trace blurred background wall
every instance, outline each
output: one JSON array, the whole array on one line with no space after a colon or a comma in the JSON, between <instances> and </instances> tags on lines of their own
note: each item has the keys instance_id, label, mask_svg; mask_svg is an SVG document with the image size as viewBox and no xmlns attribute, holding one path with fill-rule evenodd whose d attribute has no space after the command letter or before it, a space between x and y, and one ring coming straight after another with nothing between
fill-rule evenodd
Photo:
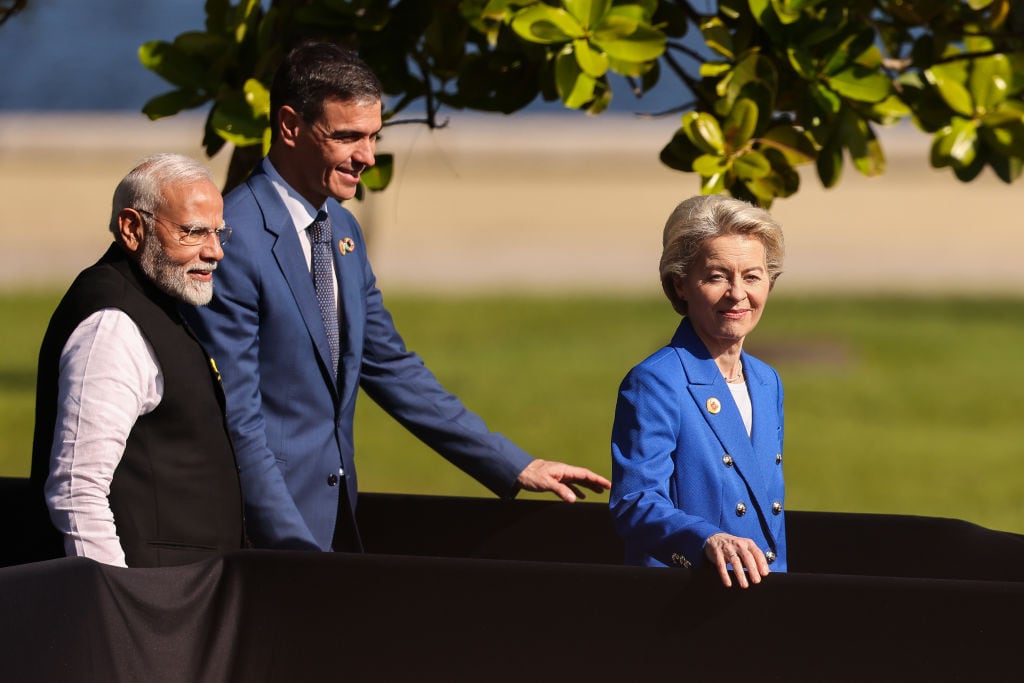
<instances>
[{"instance_id":1,"label":"blurred background wall","mask_svg":"<svg viewBox=\"0 0 1024 683\"><path fill-rule=\"evenodd\" d=\"M589 118L573 115L476 116L455 114L445 130L406 125L386 129L378 149L396 154L396 177L388 190L350 205L370 234L372 255L381 283L388 289L426 291L596 291L656 292L661 227L676 202L699 191L698 178L662 167L656 155L676 127L675 121L638 119L622 115ZM880 291L884 292L1021 294L1024 290L1024 223L1020 215L1021 185L1007 186L988 174L968 185L927 166L927 141L909 129L884 134L889 168L883 177L867 179L848 168L838 189L823 190L812 172L805 172L798 196L776 202L772 210L786 231L788 256L778 292ZM107 245L111 194L117 182L142 156L163 151L177 151L201 157L202 115L190 115L152 122L138 113L121 112L0 112L0 288L64 284ZM223 179L228 152L206 162Z\"/></svg>"}]
</instances>

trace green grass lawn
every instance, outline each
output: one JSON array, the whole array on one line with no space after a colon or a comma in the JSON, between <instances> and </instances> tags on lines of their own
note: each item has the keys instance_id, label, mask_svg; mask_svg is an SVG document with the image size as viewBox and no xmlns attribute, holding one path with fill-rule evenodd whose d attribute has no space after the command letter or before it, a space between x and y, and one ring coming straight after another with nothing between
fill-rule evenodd
<instances>
[{"instance_id":1,"label":"green grass lawn","mask_svg":"<svg viewBox=\"0 0 1024 683\"><path fill-rule=\"evenodd\" d=\"M917 514L965 519L988 527L1024 533L1024 387L1024 299L936 299L880 297L799 298L776 296L747 344L748 350L777 367L786 388L786 471L789 509ZM408 343L468 406L537 457L561 459L609 473L609 434L618 383L630 367L668 340L679 320L662 298L458 298L394 296L387 301ZM0 374L0 476L26 475L31 438L36 353L47 319L58 297L54 294L0 294L0 313L5 321ZM490 495L487 491L413 439L364 397L357 413L356 436L361 490L453 495Z\"/></svg>"}]
</instances>

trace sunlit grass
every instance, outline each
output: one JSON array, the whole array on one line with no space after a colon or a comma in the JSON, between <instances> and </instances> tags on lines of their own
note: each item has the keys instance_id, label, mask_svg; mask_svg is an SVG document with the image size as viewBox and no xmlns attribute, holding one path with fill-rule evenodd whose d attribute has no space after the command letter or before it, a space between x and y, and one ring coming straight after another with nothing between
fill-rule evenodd
<instances>
[{"instance_id":1,"label":"sunlit grass","mask_svg":"<svg viewBox=\"0 0 1024 683\"><path fill-rule=\"evenodd\" d=\"M1024 300L857 297L806 299L776 295L746 347L779 369L786 388L786 472L789 509L900 513L960 518L990 527L1024 533L1024 382L1024 358ZM669 339L678 321L664 299L484 297L468 298L392 296L387 301L407 342L447 386L486 421L538 457L567 460L608 474L610 428L618 384L629 368ZM0 314L7 323L0 366L0 476L26 475L31 441L36 352L57 294L0 295ZM491 495L409 435L363 396L357 413L356 438L361 489L449 495Z\"/></svg>"}]
</instances>

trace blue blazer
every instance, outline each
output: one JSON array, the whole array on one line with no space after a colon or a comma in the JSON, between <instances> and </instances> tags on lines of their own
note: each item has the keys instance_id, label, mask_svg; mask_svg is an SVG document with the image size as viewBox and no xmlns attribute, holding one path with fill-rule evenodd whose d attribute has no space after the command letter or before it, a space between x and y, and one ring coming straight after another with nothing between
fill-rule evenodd
<instances>
[{"instance_id":1,"label":"blue blazer","mask_svg":"<svg viewBox=\"0 0 1024 683\"><path fill-rule=\"evenodd\" d=\"M354 216L334 200L328 200L339 292L339 318L342 346L336 383L332 376L328 341L315 296L311 275L289 213L265 174L258 172L225 197L224 220L235 229L215 276L214 298L209 306L186 310L186 316L218 365L226 395L228 428L235 448L245 502L247 532L257 547L329 550L338 515L354 514L357 486L353 441L353 416L359 387L411 432L500 496L515 495L517 474L533 459L502 435L490 432L481 419L466 409L457 397L445 391L417 355L407 350L384 305L367 257L364 236ZM339 511L340 485L346 485L350 505Z\"/></svg>"},{"instance_id":2,"label":"blue blazer","mask_svg":"<svg viewBox=\"0 0 1024 683\"><path fill-rule=\"evenodd\" d=\"M783 425L783 389L777 373L770 366L743 352L742 362L752 405L752 432L749 437L730 390L688 319L683 320L669 345L651 355L628 373L620 388L612 433L612 484L610 507L616 529L625 541L626 562L640 565L698 567L706 562L703 550L706 539L719 531L753 539L771 560L772 571L787 570L782 463Z\"/></svg>"}]
</instances>

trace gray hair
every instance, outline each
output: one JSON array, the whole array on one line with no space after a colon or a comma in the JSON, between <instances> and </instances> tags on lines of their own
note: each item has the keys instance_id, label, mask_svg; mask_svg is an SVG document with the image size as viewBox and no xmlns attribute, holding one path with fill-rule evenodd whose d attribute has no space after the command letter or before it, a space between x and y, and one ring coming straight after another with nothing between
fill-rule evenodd
<instances>
[{"instance_id":1,"label":"gray hair","mask_svg":"<svg viewBox=\"0 0 1024 683\"><path fill-rule=\"evenodd\" d=\"M669 216L663 232L663 249L659 270L663 288L674 309L683 316L687 314L687 303L676 294L675 281L685 279L701 247L707 240L726 235L743 235L760 239L765 249L767 270L771 287L781 274L785 248L781 226L763 209L741 200L722 195L697 195L681 202Z\"/></svg>"},{"instance_id":2,"label":"gray hair","mask_svg":"<svg viewBox=\"0 0 1024 683\"><path fill-rule=\"evenodd\" d=\"M114 237L118 236L118 216L123 208L132 208L154 214L159 213L163 207L165 187L179 183L188 184L204 180L215 182L210 172L203 164L188 156L170 153L162 153L145 158L121 180L114 192L109 228Z\"/></svg>"}]
</instances>

